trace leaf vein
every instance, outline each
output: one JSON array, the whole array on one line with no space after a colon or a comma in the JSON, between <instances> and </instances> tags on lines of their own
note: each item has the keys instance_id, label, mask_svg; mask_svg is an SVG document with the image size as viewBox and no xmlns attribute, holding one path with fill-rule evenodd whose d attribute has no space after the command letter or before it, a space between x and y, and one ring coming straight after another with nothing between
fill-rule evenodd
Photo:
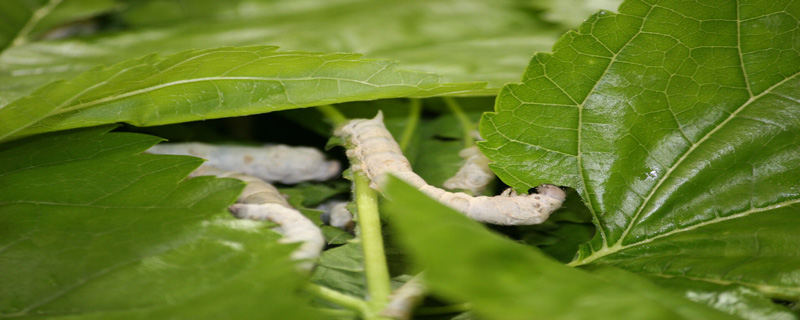
<instances>
[{"instance_id":1,"label":"leaf vein","mask_svg":"<svg viewBox=\"0 0 800 320\"><path fill-rule=\"evenodd\" d=\"M743 110L754 102L774 89L794 78L800 73L797 73L777 83L758 95L751 98L733 112L724 120L707 133L700 139L689 147L673 165L669 168L650 192L644 201L640 206L628 225L619 238L615 243L617 245L624 241L638 218L650 202L650 201L663 184L671 175L678 166L684 162L694 151L714 134L722 128L739 114Z\"/></svg>"}]
</instances>

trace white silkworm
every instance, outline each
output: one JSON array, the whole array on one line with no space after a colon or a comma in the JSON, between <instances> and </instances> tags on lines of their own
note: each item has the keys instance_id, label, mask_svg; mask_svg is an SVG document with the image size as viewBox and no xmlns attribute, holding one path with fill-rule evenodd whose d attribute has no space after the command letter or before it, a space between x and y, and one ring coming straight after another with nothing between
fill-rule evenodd
<instances>
[{"instance_id":1,"label":"white silkworm","mask_svg":"<svg viewBox=\"0 0 800 320\"><path fill-rule=\"evenodd\" d=\"M353 219L353 214L347 209L348 202L344 201L336 200L324 203L316 208L325 212L321 217L322 220L329 225L346 231L353 231L355 225Z\"/></svg>"},{"instance_id":2,"label":"white silkworm","mask_svg":"<svg viewBox=\"0 0 800 320\"><path fill-rule=\"evenodd\" d=\"M414 277L401 286L392 293L389 301L379 315L395 319L410 319L414 308L426 294L428 290L419 275Z\"/></svg>"},{"instance_id":3,"label":"white silkworm","mask_svg":"<svg viewBox=\"0 0 800 320\"><path fill-rule=\"evenodd\" d=\"M247 183L246 187L237 199L237 203L229 207L229 211L235 216L242 219L267 220L279 225L275 230L284 235L280 242L287 243L303 243L291 255L292 260L301 260L298 267L305 270L310 270L314 264L313 260L318 258L325 245L324 237L320 229L310 220L297 210L291 207L287 201L274 186L256 177L240 173L222 170L211 166L204 166L194 171L191 176L211 175L222 177L236 178Z\"/></svg>"},{"instance_id":4,"label":"white silkworm","mask_svg":"<svg viewBox=\"0 0 800 320\"><path fill-rule=\"evenodd\" d=\"M206 165L215 167L225 170L240 172L257 177L265 181L292 184L304 181L324 181L337 176L340 171L340 164L336 161L325 159L325 155L319 150L308 147L293 147L282 145L270 145L259 147L255 147L228 145L214 145L192 142L194 143L162 143L152 147L146 152L157 154L190 155L207 159Z\"/></svg>"},{"instance_id":5,"label":"white silkworm","mask_svg":"<svg viewBox=\"0 0 800 320\"><path fill-rule=\"evenodd\" d=\"M371 181L371 187L379 191L388 174L392 174L417 188L429 196L477 221L502 225L522 225L539 224L546 220L550 214L560 207L565 198L565 193L558 187L546 184L537 188L539 194L518 194L510 189L495 197L478 196L474 197L461 192L453 193L427 184L423 179L413 172L409 162L402 153L398 145L384 125L382 112L372 119L358 119L352 120L336 130L334 134L345 140L348 146L347 154L353 163L353 171L363 171Z\"/></svg>"},{"instance_id":6,"label":"white silkworm","mask_svg":"<svg viewBox=\"0 0 800 320\"><path fill-rule=\"evenodd\" d=\"M464 149L459 152L459 156L465 160L464 164L460 167L457 173L451 178L444 182L443 186L448 189L460 189L469 190L473 195L480 194L491 182L495 176L488 165L490 161L486 156L481 153L477 146Z\"/></svg>"}]
</instances>

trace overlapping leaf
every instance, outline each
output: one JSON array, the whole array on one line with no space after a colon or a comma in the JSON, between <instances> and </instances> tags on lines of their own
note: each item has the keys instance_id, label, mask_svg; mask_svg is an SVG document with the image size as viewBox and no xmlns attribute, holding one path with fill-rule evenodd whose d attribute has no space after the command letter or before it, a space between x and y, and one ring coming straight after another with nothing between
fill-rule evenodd
<instances>
[{"instance_id":1,"label":"overlapping leaf","mask_svg":"<svg viewBox=\"0 0 800 320\"><path fill-rule=\"evenodd\" d=\"M578 188L595 216L599 233L572 264L611 264L640 273L748 286L771 296L800 300L800 237L796 236L800 220L800 130L800 52L794 44L800 40L800 3L793 1L626 1L618 13L600 12L557 42L553 54L536 54L521 83L507 86L498 97L496 112L485 116L482 123L483 151L495 161L493 168L504 181L524 191L545 181Z\"/></svg>"},{"instance_id":2,"label":"overlapping leaf","mask_svg":"<svg viewBox=\"0 0 800 320\"><path fill-rule=\"evenodd\" d=\"M535 246L555 259L562 262L567 263L573 259L582 244L590 240L595 234L595 227L592 223L592 215L574 190L570 189L566 191L567 197L561 208L556 211L543 224L517 227L520 241L528 245Z\"/></svg>"},{"instance_id":3,"label":"overlapping leaf","mask_svg":"<svg viewBox=\"0 0 800 320\"><path fill-rule=\"evenodd\" d=\"M22 45L43 32L64 23L92 16L112 8L116 3L111 0L35 0L31 1L13 0L7 0L2 3L2 10L0 10L0 52L10 45Z\"/></svg>"},{"instance_id":4,"label":"overlapping leaf","mask_svg":"<svg viewBox=\"0 0 800 320\"><path fill-rule=\"evenodd\" d=\"M315 269L310 280L316 283L354 296L361 297L366 296L366 291L367 285L364 273L362 246L358 243L349 243L323 252L320 258L319 265Z\"/></svg>"},{"instance_id":5,"label":"overlapping leaf","mask_svg":"<svg viewBox=\"0 0 800 320\"><path fill-rule=\"evenodd\" d=\"M4 144L0 151L0 264L0 317L40 316L89 319L173 318L211 319L319 318L295 292L303 281L288 257L292 247L276 244L277 235L258 222L235 219L223 209L235 199L243 184L237 180L207 177L183 180L203 160L182 156L136 155L158 142L159 138L137 134L105 133L111 128L105 127L45 135Z\"/></svg>"},{"instance_id":6,"label":"overlapping leaf","mask_svg":"<svg viewBox=\"0 0 800 320\"><path fill-rule=\"evenodd\" d=\"M615 277L626 279L622 284L609 284L585 272L564 265L536 250L507 240L490 232L479 224L428 197L398 179L392 179L385 191L392 200L382 207L398 230L396 235L409 251L411 256L425 270L425 280L435 294L453 301L468 301L483 319L528 319L535 318L558 319L731 319L730 316L663 291L641 278L621 271L613 272Z\"/></svg>"},{"instance_id":7,"label":"overlapping leaf","mask_svg":"<svg viewBox=\"0 0 800 320\"><path fill-rule=\"evenodd\" d=\"M775 303L759 292L748 287L734 284L719 284L703 281L691 280L679 277L671 278L660 276L649 276L647 278L666 290L674 292L696 302L704 303L718 309L745 319L758 320L788 320L797 319L797 314L783 305Z\"/></svg>"},{"instance_id":8,"label":"overlapping leaf","mask_svg":"<svg viewBox=\"0 0 800 320\"><path fill-rule=\"evenodd\" d=\"M365 54L370 58L399 60L403 69L441 73L445 82L465 82L488 81L492 90L477 90L470 93L493 94L505 83L519 80L520 74L533 52L548 50L566 27L544 23L514 0L499 0L488 2L480 0L348 1L262 1L256 0L212 2L202 0L184 1L137 1L132 2L120 15L130 29L107 33L93 38L54 42L42 42L16 47L0 56L0 106L9 103L56 79L68 79L97 65L109 65L153 53L167 55L187 50L208 49L223 46L273 45L292 51L353 52Z\"/></svg>"},{"instance_id":9,"label":"overlapping leaf","mask_svg":"<svg viewBox=\"0 0 800 320\"><path fill-rule=\"evenodd\" d=\"M622 1L620 0L547 0L543 1L537 1L532 5L541 7L545 10L542 17L547 20L571 26L578 26L588 17L597 11L602 9L609 10L616 10Z\"/></svg>"},{"instance_id":10,"label":"overlapping leaf","mask_svg":"<svg viewBox=\"0 0 800 320\"><path fill-rule=\"evenodd\" d=\"M0 108L0 139L37 133L125 121L138 127L244 115L348 101L408 96L426 96L449 92L468 91L484 84L440 84L439 75L397 70L393 61L362 59L358 54L334 54L299 52L277 52L274 47L238 47L185 52L162 58L154 55L127 61L108 68L93 69L72 80L52 83L21 99Z\"/></svg>"}]
</instances>

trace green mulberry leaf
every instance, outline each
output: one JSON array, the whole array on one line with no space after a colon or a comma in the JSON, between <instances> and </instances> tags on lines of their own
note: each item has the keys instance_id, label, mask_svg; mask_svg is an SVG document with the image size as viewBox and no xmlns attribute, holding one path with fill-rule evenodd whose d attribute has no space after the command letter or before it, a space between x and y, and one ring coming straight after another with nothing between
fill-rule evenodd
<instances>
[{"instance_id":1,"label":"green mulberry leaf","mask_svg":"<svg viewBox=\"0 0 800 320\"><path fill-rule=\"evenodd\" d=\"M519 81L521 73L533 52L548 50L566 28L541 21L517 0L411 0L404 1L338 0L269 0L208 1L204 0L137 0L128 2L115 16L125 28L121 30L107 30L93 37L54 41L40 41L12 48L0 56L0 105L5 105L56 79L68 79L99 65L109 65L153 53L168 55L188 50L207 49L226 46L275 45L285 50L320 52L354 52L364 54L369 58L397 60L403 69L440 73L445 83L489 82L490 89L474 90L470 94L496 95L500 87L509 82Z\"/></svg>"},{"instance_id":2,"label":"green mulberry leaf","mask_svg":"<svg viewBox=\"0 0 800 320\"><path fill-rule=\"evenodd\" d=\"M224 210L244 187L239 180L208 177L184 178L203 161L194 157L138 154L161 140L155 137L128 133L106 133L111 127L107 126L39 136L4 144L0 149L0 269L0 317L48 316L52 318L107 319L162 319L171 318L216 319L224 318L247 319L282 318L310 319L319 317L296 292L304 280L288 258L293 246L277 244L278 235L259 222L235 219Z\"/></svg>"},{"instance_id":3,"label":"green mulberry leaf","mask_svg":"<svg viewBox=\"0 0 800 320\"><path fill-rule=\"evenodd\" d=\"M398 231L396 235L420 268L425 270L425 281L435 295L453 302L469 302L482 319L710 319L732 319L728 315L662 290L638 276L619 270L605 272L604 277L624 280L611 283L602 280L591 273L566 266L554 260L536 249L510 241L491 232L481 225L430 198L399 179L393 178L384 190L390 200L382 206Z\"/></svg>"},{"instance_id":4,"label":"green mulberry leaf","mask_svg":"<svg viewBox=\"0 0 800 320\"><path fill-rule=\"evenodd\" d=\"M358 54L337 53L277 52L275 47L256 47L223 48L184 52L165 57L153 55L126 61L110 67L93 69L69 81L59 81L43 87L32 94L0 108L0 139L23 136L38 133L119 122L124 122L139 126L149 126L225 117L239 116L357 100L370 100L391 97L416 96L429 96L449 92L467 91L484 86L480 83L466 84L440 84L440 76L436 74L396 70L394 61L362 59Z\"/></svg>"},{"instance_id":5,"label":"green mulberry leaf","mask_svg":"<svg viewBox=\"0 0 800 320\"><path fill-rule=\"evenodd\" d=\"M527 69L523 83L506 86L498 98L495 113L486 114L481 123L482 149L494 162L493 169L506 183L524 191L545 181L576 188L592 212L598 228L597 236L580 250L572 265L608 264L641 274L683 278L725 285L743 285L773 297L800 300L800 178L800 49L800 1L625 1L618 14L602 11L589 18L576 32L568 33L556 43L553 54L537 54Z\"/></svg>"}]
</instances>

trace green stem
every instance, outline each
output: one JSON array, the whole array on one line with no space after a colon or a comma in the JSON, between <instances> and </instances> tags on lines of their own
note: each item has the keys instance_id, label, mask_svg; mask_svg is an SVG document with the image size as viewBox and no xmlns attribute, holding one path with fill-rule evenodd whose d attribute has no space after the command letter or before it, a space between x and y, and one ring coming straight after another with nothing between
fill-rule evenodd
<instances>
[{"instance_id":1,"label":"green stem","mask_svg":"<svg viewBox=\"0 0 800 320\"><path fill-rule=\"evenodd\" d=\"M474 139L471 132L475 129L475 125L469 118L455 99L451 97L444 97L444 100L447 106L451 111L456 116L460 123L463 130L463 139L464 147L468 148L474 145L475 143Z\"/></svg>"},{"instance_id":2,"label":"green stem","mask_svg":"<svg viewBox=\"0 0 800 320\"><path fill-rule=\"evenodd\" d=\"M364 257L365 274L367 282L369 301L358 299L321 286L313 287L311 291L320 297L339 304L343 306L360 312L365 319L384 319L378 315L388 302L391 291L390 277L385 254L378 207L378 197L376 192L370 188L370 180L361 172L356 172L354 176L356 205L358 211L359 235ZM316 107L320 112L336 126L340 126L349 120L337 109L329 104Z\"/></svg>"},{"instance_id":3,"label":"green stem","mask_svg":"<svg viewBox=\"0 0 800 320\"><path fill-rule=\"evenodd\" d=\"M402 134L399 144L401 151L405 151L410 143L412 139L418 125L421 116L421 112L422 108L420 99L411 99L409 109L409 113L406 125Z\"/></svg>"},{"instance_id":4,"label":"green stem","mask_svg":"<svg viewBox=\"0 0 800 320\"><path fill-rule=\"evenodd\" d=\"M359 313L355 312L351 310L340 309L324 308L317 307L316 309L322 313L328 318L333 319L351 319L359 317Z\"/></svg>"},{"instance_id":5,"label":"green stem","mask_svg":"<svg viewBox=\"0 0 800 320\"><path fill-rule=\"evenodd\" d=\"M415 311L415 315L425 316L428 315L440 315L445 314L458 313L467 311L471 310L471 305L468 303L463 303L461 304L451 305L447 306L435 307L429 307L419 308Z\"/></svg>"},{"instance_id":6,"label":"green stem","mask_svg":"<svg viewBox=\"0 0 800 320\"><path fill-rule=\"evenodd\" d=\"M378 210L377 193L370 186L370 180L361 172L355 172L355 191L361 242L364 258L365 273L367 282L370 306L376 314L385 307L391 292L390 278L386 261L379 214Z\"/></svg>"},{"instance_id":7,"label":"green stem","mask_svg":"<svg viewBox=\"0 0 800 320\"><path fill-rule=\"evenodd\" d=\"M338 126L346 122L347 118L336 108L330 105L322 105L316 107L318 111L320 111L327 119L331 121L334 127Z\"/></svg>"},{"instance_id":8,"label":"green stem","mask_svg":"<svg viewBox=\"0 0 800 320\"><path fill-rule=\"evenodd\" d=\"M30 34L37 25L43 19L53 11L63 0L50 0L49 2L32 13L25 25L19 30L16 36L12 42L11 41L10 47L20 46L28 42Z\"/></svg>"},{"instance_id":9,"label":"green stem","mask_svg":"<svg viewBox=\"0 0 800 320\"><path fill-rule=\"evenodd\" d=\"M309 283L304 287L305 291L317 297L333 303L345 308L359 312L364 315L372 313L369 306L366 301L331 289L329 288L311 283Z\"/></svg>"}]
</instances>

